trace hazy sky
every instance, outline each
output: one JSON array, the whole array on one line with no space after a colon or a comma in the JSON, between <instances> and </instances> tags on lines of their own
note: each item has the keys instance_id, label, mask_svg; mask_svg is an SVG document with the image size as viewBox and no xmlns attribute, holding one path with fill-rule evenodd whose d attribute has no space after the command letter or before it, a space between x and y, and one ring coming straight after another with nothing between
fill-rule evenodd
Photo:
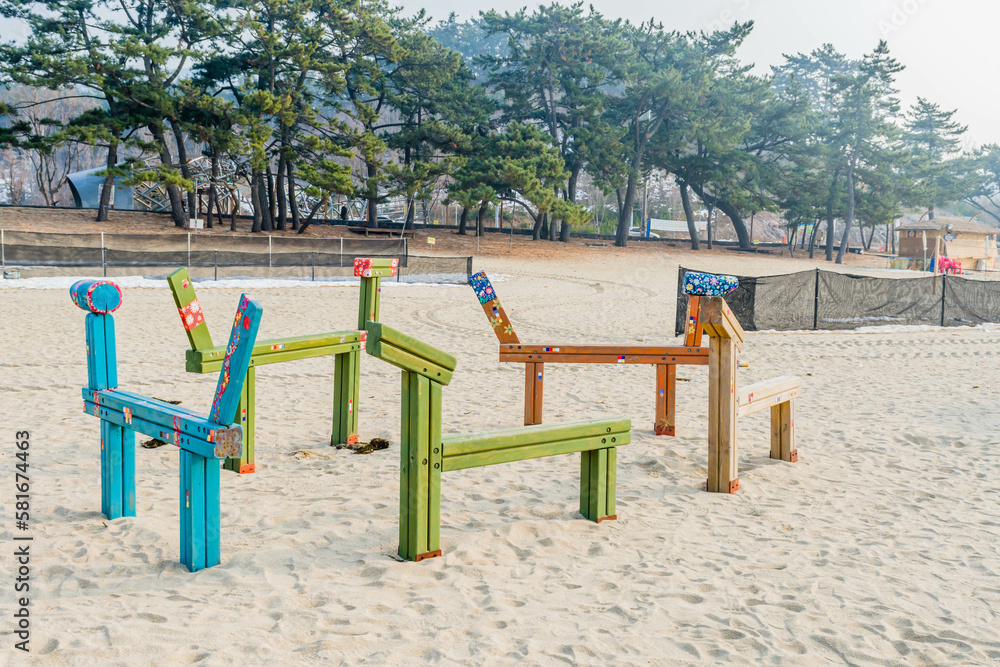
<instances>
[{"instance_id":1,"label":"hazy sky","mask_svg":"<svg viewBox=\"0 0 1000 667\"><path fill-rule=\"evenodd\" d=\"M996 110L1000 105L1000 47L996 34L1000 23L1000 2L983 0L663 0L597 0L591 4L606 16L621 16L637 22L653 17L671 30L710 30L729 26L735 21L755 20L755 28L740 52L745 61L755 63L761 72L782 61L782 53L808 52L828 41L852 58L872 50L883 37L888 41L892 54L907 67L898 80L904 105L921 95L948 109L958 109L957 120L969 126L968 143L1000 142L1000 123L996 122ZM528 3L516 0L394 0L410 12L425 8L435 19L447 17L450 11L465 19L484 9L515 11ZM16 38L21 30L0 18L0 39Z\"/></svg>"},{"instance_id":2,"label":"hazy sky","mask_svg":"<svg viewBox=\"0 0 1000 667\"><path fill-rule=\"evenodd\" d=\"M782 53L808 52L828 41L852 58L871 51L882 38L886 39L894 56L907 67L898 78L903 103L908 105L920 95L949 109L958 109L957 120L969 126L968 141L978 144L1000 141L1000 127L996 113L1000 99L1000 46L996 35L1000 22L1000 2L985 0L724 0L663 0L656 2L641 0L596 0L590 4L608 17L620 16L637 22L653 17L671 30L710 30L729 26L735 21L754 20L755 28L739 53L745 61L755 63L761 71L782 61ZM424 7L436 20L453 12L465 19L481 10L513 11L532 4L515 0L499 0L492 3L473 0L395 0L411 12Z\"/></svg>"}]
</instances>

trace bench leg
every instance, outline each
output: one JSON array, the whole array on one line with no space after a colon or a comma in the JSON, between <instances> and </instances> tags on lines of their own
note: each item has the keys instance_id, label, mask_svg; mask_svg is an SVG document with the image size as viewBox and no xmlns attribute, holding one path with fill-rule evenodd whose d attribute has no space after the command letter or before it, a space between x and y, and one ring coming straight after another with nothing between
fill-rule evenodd
<instances>
[{"instance_id":1,"label":"bench leg","mask_svg":"<svg viewBox=\"0 0 1000 667\"><path fill-rule=\"evenodd\" d=\"M675 436L676 365L672 364L656 365L656 409L654 427L655 435L662 435Z\"/></svg>"},{"instance_id":2,"label":"bench leg","mask_svg":"<svg viewBox=\"0 0 1000 667\"><path fill-rule=\"evenodd\" d=\"M732 493L739 489L738 470L738 456L735 389L736 385L736 349L732 339L723 339L713 336L709 340L710 350L709 381L708 476L706 487L708 492Z\"/></svg>"},{"instance_id":3,"label":"bench leg","mask_svg":"<svg viewBox=\"0 0 1000 667\"><path fill-rule=\"evenodd\" d=\"M367 321L378 322L380 313L380 286L381 278L361 278L359 305L359 311L358 330L364 330Z\"/></svg>"},{"instance_id":4,"label":"bench leg","mask_svg":"<svg viewBox=\"0 0 1000 667\"><path fill-rule=\"evenodd\" d=\"M242 429L242 452L240 458L230 458L225 460L224 465L225 469L242 474L255 473L255 366L249 366L237 407L237 419Z\"/></svg>"},{"instance_id":5,"label":"bench leg","mask_svg":"<svg viewBox=\"0 0 1000 667\"><path fill-rule=\"evenodd\" d=\"M544 363L539 362L525 363L525 412L524 425L542 424Z\"/></svg>"},{"instance_id":6,"label":"bench leg","mask_svg":"<svg viewBox=\"0 0 1000 667\"><path fill-rule=\"evenodd\" d=\"M361 354L359 350L335 355L334 391L331 445L346 444L354 444L358 442L358 409L360 364Z\"/></svg>"},{"instance_id":7,"label":"bench leg","mask_svg":"<svg viewBox=\"0 0 1000 667\"><path fill-rule=\"evenodd\" d=\"M795 399L771 407L771 445L770 458L790 462L797 462L797 452L794 435L794 409Z\"/></svg>"},{"instance_id":8,"label":"bench leg","mask_svg":"<svg viewBox=\"0 0 1000 667\"><path fill-rule=\"evenodd\" d=\"M617 519L616 510L616 473L617 463L616 447L581 452L581 478L580 513L589 520L597 522Z\"/></svg>"},{"instance_id":9,"label":"bench leg","mask_svg":"<svg viewBox=\"0 0 1000 667\"><path fill-rule=\"evenodd\" d=\"M100 421L101 445L102 512L109 520L136 515L135 508L135 454L134 431L103 420Z\"/></svg>"},{"instance_id":10,"label":"bench leg","mask_svg":"<svg viewBox=\"0 0 1000 667\"><path fill-rule=\"evenodd\" d=\"M219 462L185 450L180 450L180 524L181 562L193 572L216 565L220 562L220 500L219 496L220 478Z\"/></svg>"},{"instance_id":11,"label":"bench leg","mask_svg":"<svg viewBox=\"0 0 1000 667\"><path fill-rule=\"evenodd\" d=\"M440 477L442 465L441 424L441 386L418 374L404 371L402 375L402 394L400 495L399 556L407 560L419 561L441 555L440 544Z\"/></svg>"}]
</instances>

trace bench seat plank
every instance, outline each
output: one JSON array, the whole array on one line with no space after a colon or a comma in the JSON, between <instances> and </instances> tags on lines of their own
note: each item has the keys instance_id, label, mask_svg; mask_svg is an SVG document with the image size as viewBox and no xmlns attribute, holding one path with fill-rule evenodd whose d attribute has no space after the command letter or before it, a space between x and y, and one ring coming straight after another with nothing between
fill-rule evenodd
<instances>
[{"instance_id":1,"label":"bench seat plank","mask_svg":"<svg viewBox=\"0 0 1000 667\"><path fill-rule=\"evenodd\" d=\"M446 456L455 456L523 446L544 444L561 441L620 434L629 432L631 428L630 419L595 419L560 424L527 426L492 431L471 435L446 436L442 440Z\"/></svg>"},{"instance_id":2,"label":"bench seat plank","mask_svg":"<svg viewBox=\"0 0 1000 667\"><path fill-rule=\"evenodd\" d=\"M746 416L758 412L799 397L801 393L801 382L798 377L790 376L783 376L739 388L738 403L738 417Z\"/></svg>"}]
</instances>

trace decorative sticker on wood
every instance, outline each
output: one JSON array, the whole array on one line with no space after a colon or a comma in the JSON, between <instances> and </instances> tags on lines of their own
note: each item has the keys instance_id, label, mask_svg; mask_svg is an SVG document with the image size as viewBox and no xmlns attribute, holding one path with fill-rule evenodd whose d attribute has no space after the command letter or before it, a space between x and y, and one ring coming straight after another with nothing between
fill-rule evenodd
<instances>
[{"instance_id":1,"label":"decorative sticker on wood","mask_svg":"<svg viewBox=\"0 0 1000 667\"><path fill-rule=\"evenodd\" d=\"M187 305L178 309L182 322L183 327L186 331L190 331L206 321L198 299L196 299Z\"/></svg>"},{"instance_id":2,"label":"decorative sticker on wood","mask_svg":"<svg viewBox=\"0 0 1000 667\"><path fill-rule=\"evenodd\" d=\"M479 272L469 277L468 282L476 294L481 304L485 304L497 298L490 281L485 272Z\"/></svg>"}]
</instances>

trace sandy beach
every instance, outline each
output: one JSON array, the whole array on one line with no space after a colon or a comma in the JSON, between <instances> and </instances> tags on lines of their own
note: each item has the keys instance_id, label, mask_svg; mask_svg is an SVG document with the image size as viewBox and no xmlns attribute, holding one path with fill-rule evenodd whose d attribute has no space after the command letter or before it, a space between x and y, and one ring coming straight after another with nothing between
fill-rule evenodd
<instances>
[{"instance_id":1,"label":"sandy beach","mask_svg":"<svg viewBox=\"0 0 1000 667\"><path fill-rule=\"evenodd\" d=\"M80 389L87 381L83 316L64 289L1 289L0 407L4 477L0 542L13 545L14 432L30 430L32 495L32 651L38 664L512 664L1000 664L1000 330L991 328L865 333L750 333L742 357L741 385L779 375L801 376L804 389L796 413L799 462L771 461L766 412L740 420L740 490L736 495L706 494L707 369L679 367L676 438L653 435L653 368L550 365L545 382L545 422L608 416L631 418L634 439L618 453L618 520L597 525L578 514L579 454L446 473L442 479L442 557L414 564L397 558L400 371L367 355L361 361L360 437L385 437L391 448L364 456L329 447L333 360L328 357L268 366L257 373L257 473L241 476L224 472L222 480L222 565L191 574L178 562L178 450L172 446L137 450L137 517L110 521L100 514L99 420L82 412ZM809 261L731 254L595 253L558 258L476 257L475 269L488 271L523 341L563 343L672 343L677 264L750 276L816 267ZM455 355L459 366L444 393L444 434L480 431L522 423L523 367L497 362L497 340L468 286L387 285L382 294L381 321ZM185 336L168 290L130 287L117 317L120 386L207 412L217 378L184 373ZM350 329L357 323L356 287L309 286L248 290L265 308L260 338ZM223 336L241 290L199 286L199 297L214 336ZM6 556L5 609L13 602L14 559ZM15 640L10 616L0 627L7 657Z\"/></svg>"}]
</instances>

